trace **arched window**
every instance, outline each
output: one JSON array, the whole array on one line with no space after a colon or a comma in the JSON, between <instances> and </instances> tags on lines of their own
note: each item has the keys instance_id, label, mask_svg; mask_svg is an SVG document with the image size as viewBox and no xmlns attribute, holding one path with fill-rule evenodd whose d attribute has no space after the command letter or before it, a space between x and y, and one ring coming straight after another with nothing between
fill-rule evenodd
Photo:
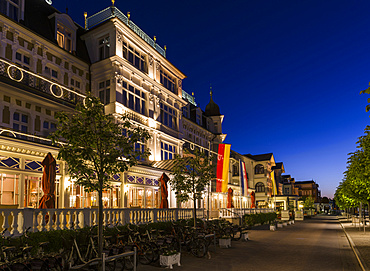
<instances>
[{"instance_id":1,"label":"arched window","mask_svg":"<svg viewBox=\"0 0 370 271\"><path fill-rule=\"evenodd\" d=\"M258 182L255 186L255 188L256 192L265 192L265 186L262 182Z\"/></svg>"},{"instance_id":2,"label":"arched window","mask_svg":"<svg viewBox=\"0 0 370 271\"><path fill-rule=\"evenodd\" d=\"M261 164L259 164L255 166L255 174L264 174L264 166Z\"/></svg>"}]
</instances>

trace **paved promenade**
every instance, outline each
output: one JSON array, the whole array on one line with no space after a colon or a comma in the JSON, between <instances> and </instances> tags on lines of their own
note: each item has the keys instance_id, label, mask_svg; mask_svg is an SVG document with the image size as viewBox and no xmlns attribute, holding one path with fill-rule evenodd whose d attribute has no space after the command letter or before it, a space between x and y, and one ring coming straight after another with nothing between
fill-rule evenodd
<instances>
[{"instance_id":1,"label":"paved promenade","mask_svg":"<svg viewBox=\"0 0 370 271\"><path fill-rule=\"evenodd\" d=\"M182 266L173 266L173 270L186 271L201 271L210 270L215 271L219 270L246 271L272 270L279 271L296 271L300 270L305 271L317 270L334 271L342 270L345 271L359 271L368 270L362 268L353 252L349 239L352 240L354 246L362 262L369 263L370 255L370 242L370 232L365 234L361 233L349 223L345 223L343 219L339 220L338 217L322 215L303 221L298 221L293 225L281 228L274 232L260 228L251 229L249 233L250 241L238 241L232 242L232 247L227 249L222 249L218 247L210 246L210 258L196 258L186 252L182 253L181 262ZM137 270L154 271L165 269L157 264L148 266L139 265ZM349 237L348 239L341 225L340 220Z\"/></svg>"},{"instance_id":2,"label":"paved promenade","mask_svg":"<svg viewBox=\"0 0 370 271\"><path fill-rule=\"evenodd\" d=\"M338 217L339 221L348 237L350 243L353 247L358 258L362 265L363 270L370 270L370 226L368 225L364 229L363 225L359 225L359 223L354 223L350 220L347 220L346 217Z\"/></svg>"}]
</instances>

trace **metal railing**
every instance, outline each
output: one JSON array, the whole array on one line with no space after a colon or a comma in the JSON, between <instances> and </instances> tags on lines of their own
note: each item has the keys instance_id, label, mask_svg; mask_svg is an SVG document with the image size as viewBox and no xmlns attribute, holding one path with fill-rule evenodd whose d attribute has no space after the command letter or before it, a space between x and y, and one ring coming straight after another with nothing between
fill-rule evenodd
<instances>
[{"instance_id":1,"label":"metal railing","mask_svg":"<svg viewBox=\"0 0 370 271\"><path fill-rule=\"evenodd\" d=\"M25 229L31 227L31 232L70 229L79 229L88 226L97 225L98 208L73 208L53 209L15 208L13 209L0 209L0 226L1 230L8 229L7 233L17 236L23 233ZM193 217L193 209L182 209L178 208L162 209L146 209L142 208L138 209L124 208L108 208L103 210L103 225L116 224L144 224L152 222L157 222L176 221L180 219L189 219ZM204 209L197 209L197 218L204 218Z\"/></svg>"},{"instance_id":2,"label":"metal railing","mask_svg":"<svg viewBox=\"0 0 370 271\"><path fill-rule=\"evenodd\" d=\"M163 56L166 57L166 51L162 48L151 38L142 30L134 23L130 20L128 19L126 15L122 13L119 9L114 6L111 6L87 18L86 19L86 27L89 28L93 27L103 22L115 17L119 19L124 23L127 25L138 35L151 46Z\"/></svg>"},{"instance_id":3,"label":"metal railing","mask_svg":"<svg viewBox=\"0 0 370 271\"><path fill-rule=\"evenodd\" d=\"M102 271L106 271L106 263L109 262L125 257L129 256L134 255L133 270L134 271L136 271L137 251L137 247L133 247L134 251L130 251L120 254L107 257L106 257L105 253L102 254L102 258L95 258L91 260L84 264L79 265L70 267L69 270L86 270L83 268L91 268L94 266L96 266L102 262Z\"/></svg>"},{"instance_id":4,"label":"metal railing","mask_svg":"<svg viewBox=\"0 0 370 271\"><path fill-rule=\"evenodd\" d=\"M45 77L45 76L34 73L6 60L0 58L0 76L7 78L17 83L19 83L27 87L29 87L37 93L40 94L44 93L55 97L71 104L71 105L75 105L78 101L82 101L86 96L73 90L69 89L58 83Z\"/></svg>"},{"instance_id":5,"label":"metal railing","mask_svg":"<svg viewBox=\"0 0 370 271\"><path fill-rule=\"evenodd\" d=\"M273 212L276 211L272 208L263 208L255 209L257 208L247 209L229 208L223 208L219 210L220 216L222 218L230 218L241 217L246 214L267 213Z\"/></svg>"}]
</instances>

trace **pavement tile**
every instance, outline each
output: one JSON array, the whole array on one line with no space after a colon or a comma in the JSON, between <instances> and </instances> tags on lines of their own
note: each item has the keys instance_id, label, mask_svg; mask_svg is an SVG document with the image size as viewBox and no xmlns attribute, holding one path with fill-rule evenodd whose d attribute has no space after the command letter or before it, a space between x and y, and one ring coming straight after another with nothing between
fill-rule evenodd
<instances>
[{"instance_id":1,"label":"pavement tile","mask_svg":"<svg viewBox=\"0 0 370 271\"><path fill-rule=\"evenodd\" d=\"M365 225L365 230L362 224L359 228L359 223L354 223L349 219L345 217L338 217L339 221L347 234L350 238L357 254L365 270L370 270L370 225Z\"/></svg>"}]
</instances>

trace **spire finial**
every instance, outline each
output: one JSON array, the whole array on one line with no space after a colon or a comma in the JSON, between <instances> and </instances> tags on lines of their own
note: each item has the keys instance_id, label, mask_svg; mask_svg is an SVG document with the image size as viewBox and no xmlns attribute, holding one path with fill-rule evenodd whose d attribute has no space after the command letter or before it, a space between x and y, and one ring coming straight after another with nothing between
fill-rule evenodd
<instances>
[{"instance_id":1,"label":"spire finial","mask_svg":"<svg viewBox=\"0 0 370 271\"><path fill-rule=\"evenodd\" d=\"M212 86L210 86L210 96L212 100L213 91L212 90Z\"/></svg>"},{"instance_id":2,"label":"spire finial","mask_svg":"<svg viewBox=\"0 0 370 271\"><path fill-rule=\"evenodd\" d=\"M87 12L84 12L84 17L85 25L85 29L87 29Z\"/></svg>"},{"instance_id":3,"label":"spire finial","mask_svg":"<svg viewBox=\"0 0 370 271\"><path fill-rule=\"evenodd\" d=\"M112 4L113 7L115 3L115 0L111 0Z\"/></svg>"}]
</instances>

